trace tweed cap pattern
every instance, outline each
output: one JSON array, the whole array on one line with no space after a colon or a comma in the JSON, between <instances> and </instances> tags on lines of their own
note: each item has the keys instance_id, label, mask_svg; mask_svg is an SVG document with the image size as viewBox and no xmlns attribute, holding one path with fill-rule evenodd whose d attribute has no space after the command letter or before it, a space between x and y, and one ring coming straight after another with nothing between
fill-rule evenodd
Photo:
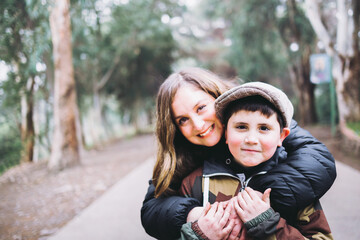
<instances>
[{"instance_id":1,"label":"tweed cap pattern","mask_svg":"<svg viewBox=\"0 0 360 240\"><path fill-rule=\"evenodd\" d=\"M217 117L223 122L222 117L227 106L232 102L236 100L251 96L260 96L266 99L274 105L279 111L283 118L285 127L289 127L294 113L294 108L291 102L285 93L279 89L269 84L261 82L249 82L233 88L227 91L217 98L215 102L215 108Z\"/></svg>"}]
</instances>

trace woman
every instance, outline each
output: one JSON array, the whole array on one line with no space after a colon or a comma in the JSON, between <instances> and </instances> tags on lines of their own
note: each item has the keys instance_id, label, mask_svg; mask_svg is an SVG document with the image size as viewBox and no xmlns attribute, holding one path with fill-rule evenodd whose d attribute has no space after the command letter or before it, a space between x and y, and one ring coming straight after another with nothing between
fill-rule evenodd
<instances>
[{"instance_id":1,"label":"woman","mask_svg":"<svg viewBox=\"0 0 360 240\"><path fill-rule=\"evenodd\" d=\"M197 219L202 211L201 204L195 199L176 196L179 187L183 178L196 168L201 165L204 160L224 150L225 145L223 139L223 127L215 116L214 105L215 99L231 87L216 75L203 69L197 68L188 68L170 75L160 87L157 98L157 124L156 131L158 142L157 160L154 168L152 180L145 198L141 212L142 224L148 234L159 239L171 239L179 237L180 229L185 222ZM277 167L290 166L298 170L299 174L295 176L285 176L289 178L294 178L309 187L305 189L298 189L294 186L295 191L286 196L287 202L271 202L283 210L284 214L306 206L316 199L320 198L331 186L335 179L336 173L334 159L325 146L307 132L300 128L294 120L291 125L291 133L285 140L283 144L288 154L286 161L279 163ZM272 189L272 195L276 195L276 189ZM304 164L304 159L312 164ZM277 182L283 179L276 179Z\"/></svg>"}]
</instances>

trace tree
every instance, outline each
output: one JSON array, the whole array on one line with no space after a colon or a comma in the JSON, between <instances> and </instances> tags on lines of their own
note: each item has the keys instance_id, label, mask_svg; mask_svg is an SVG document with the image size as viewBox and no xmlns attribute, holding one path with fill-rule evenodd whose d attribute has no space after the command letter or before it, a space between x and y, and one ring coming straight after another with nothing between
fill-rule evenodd
<instances>
[{"instance_id":1,"label":"tree","mask_svg":"<svg viewBox=\"0 0 360 240\"><path fill-rule=\"evenodd\" d=\"M232 42L228 59L237 70L240 76L246 80L270 82L275 85L280 85L291 97L293 89L297 97L292 100L297 109L296 113L296 117L301 124L309 124L317 121L315 106L314 90L315 86L310 82L310 77L309 56L313 52L315 43L315 35L310 23L305 15L300 1L290 0L281 1L277 0L229 1L207 0L205 9L207 9L208 16L214 21L223 20L226 24L225 25L227 36Z\"/></svg>"},{"instance_id":2,"label":"tree","mask_svg":"<svg viewBox=\"0 0 360 240\"><path fill-rule=\"evenodd\" d=\"M109 39L114 53L116 54L108 66L101 71L105 75L116 62L117 66L103 90L110 94L115 94L121 103L122 111L128 113L131 121L137 130L138 126L137 121L140 114L144 113L148 114L152 112L154 104L154 97L161 83L171 73L171 63L174 61L173 52L175 48L175 44L170 27L162 22L162 16L173 14L177 6L174 1L155 1L135 0L128 3L114 8L112 14L114 20L110 25L110 30L104 39Z\"/></svg>"},{"instance_id":3,"label":"tree","mask_svg":"<svg viewBox=\"0 0 360 240\"><path fill-rule=\"evenodd\" d=\"M332 57L333 65L332 71L335 82L340 125L350 121L360 121L360 53L359 44L360 18L360 3L356 0L349 1L345 0L336 0L337 7L333 9L334 1L325 1L321 2L316 0L306 0L306 12L315 32L317 36L324 46L327 54Z\"/></svg>"},{"instance_id":4,"label":"tree","mask_svg":"<svg viewBox=\"0 0 360 240\"><path fill-rule=\"evenodd\" d=\"M23 148L21 162L29 162L33 161L33 156L35 140L35 128L33 119L34 111L34 105L35 85L40 86L35 83L35 79L43 79L40 73L36 69L36 65L41 62L41 58L46 52L49 45L48 43L47 34L48 25L44 24L44 21L47 17L44 5L36 1L12 0L6 0L1 2L0 7L0 20L1 24L0 49L1 58L9 66L9 70L7 82L2 84L6 99L3 103L2 107L21 112L21 120L19 124ZM11 105L6 105L6 102L11 102Z\"/></svg>"},{"instance_id":5,"label":"tree","mask_svg":"<svg viewBox=\"0 0 360 240\"><path fill-rule=\"evenodd\" d=\"M311 124L317 121L315 106L315 98L314 93L315 85L310 80L310 56L313 51L315 43L315 35L308 20L305 15L303 9L297 5L295 0L286 0L285 10L283 15L277 22L277 28L278 28L285 47L288 51L288 55L290 60L288 64L289 66L290 77L294 85L296 86L295 91L298 99L297 110L298 121L302 124Z\"/></svg>"},{"instance_id":6,"label":"tree","mask_svg":"<svg viewBox=\"0 0 360 240\"><path fill-rule=\"evenodd\" d=\"M53 2L50 15L50 23L53 46L54 66L55 71L54 98L54 132L51 155L48 165L50 170L60 170L80 163L79 148L79 144L77 131L77 127L78 110L76 100L76 92L72 59L71 31L70 24L70 13L69 15L70 0L57 0Z\"/></svg>"}]
</instances>

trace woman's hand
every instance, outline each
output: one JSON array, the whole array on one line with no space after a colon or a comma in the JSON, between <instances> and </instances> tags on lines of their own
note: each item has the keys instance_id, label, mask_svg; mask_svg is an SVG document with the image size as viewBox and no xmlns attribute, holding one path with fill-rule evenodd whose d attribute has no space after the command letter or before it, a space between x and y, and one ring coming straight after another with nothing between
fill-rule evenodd
<instances>
[{"instance_id":1,"label":"woman's hand","mask_svg":"<svg viewBox=\"0 0 360 240\"><path fill-rule=\"evenodd\" d=\"M199 219L199 218L204 210L204 207L194 207L188 214L187 218L187 222L193 222Z\"/></svg>"},{"instance_id":2,"label":"woman's hand","mask_svg":"<svg viewBox=\"0 0 360 240\"><path fill-rule=\"evenodd\" d=\"M217 240L228 239L229 235L234 227L235 221L233 220L229 220L231 208L227 207L228 203L220 202L221 203L215 202L213 205L207 204L198 221L198 225L201 230L209 239L213 240Z\"/></svg>"},{"instance_id":3,"label":"woman's hand","mask_svg":"<svg viewBox=\"0 0 360 240\"><path fill-rule=\"evenodd\" d=\"M255 191L249 187L247 187L244 191L240 192L237 197L237 201L235 201L235 209L240 218L244 223L249 221L256 217L270 208L270 200L269 198L271 189L267 189L261 197L261 193L259 196L259 192Z\"/></svg>"}]
</instances>

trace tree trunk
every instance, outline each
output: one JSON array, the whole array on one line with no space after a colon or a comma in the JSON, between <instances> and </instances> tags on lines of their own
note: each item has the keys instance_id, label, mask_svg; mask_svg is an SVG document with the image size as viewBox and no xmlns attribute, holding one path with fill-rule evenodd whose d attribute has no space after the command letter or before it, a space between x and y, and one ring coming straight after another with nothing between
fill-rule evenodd
<instances>
[{"instance_id":1,"label":"tree trunk","mask_svg":"<svg viewBox=\"0 0 360 240\"><path fill-rule=\"evenodd\" d=\"M35 140L35 136L33 116L33 109L34 105L33 100L33 96L34 82L35 84L34 78L29 78L26 88L21 97L21 111L22 115L21 130L21 135L23 146L21 157L21 162L32 162L33 160Z\"/></svg>"},{"instance_id":2,"label":"tree trunk","mask_svg":"<svg viewBox=\"0 0 360 240\"><path fill-rule=\"evenodd\" d=\"M50 24L52 36L55 74L54 93L54 133L52 145L52 150L48 166L49 170L60 170L80 163L79 148L79 144L77 132L77 122L78 112L76 100L76 93L72 58L71 34L69 8L70 0L57 0L53 2L50 17Z\"/></svg>"},{"instance_id":3,"label":"tree trunk","mask_svg":"<svg viewBox=\"0 0 360 240\"><path fill-rule=\"evenodd\" d=\"M290 70L290 74L292 81L296 86L295 92L299 101L297 108L296 113L299 119L298 120L301 125L305 125L315 123L317 120L315 108L314 97L314 86L310 83L309 78L306 78L306 72L300 64L291 66L293 67Z\"/></svg>"},{"instance_id":4,"label":"tree trunk","mask_svg":"<svg viewBox=\"0 0 360 240\"><path fill-rule=\"evenodd\" d=\"M333 59L333 73L336 85L337 101L340 122L351 122L360 121L360 84L359 80L360 74L359 75L360 66L359 57L353 58L341 58L336 54Z\"/></svg>"},{"instance_id":5,"label":"tree trunk","mask_svg":"<svg viewBox=\"0 0 360 240\"><path fill-rule=\"evenodd\" d=\"M301 62L298 64L302 67L301 68L299 79L299 86L298 86L302 96L303 99L304 97L304 102L299 105L305 105L304 110L305 108L305 111L303 117L304 123L305 125L310 124L316 123L318 119L317 118L315 104L315 98L314 93L315 85L311 83L310 78L310 56L311 52L310 47L307 47L303 52L301 56Z\"/></svg>"},{"instance_id":6,"label":"tree trunk","mask_svg":"<svg viewBox=\"0 0 360 240\"><path fill-rule=\"evenodd\" d=\"M317 118L316 114L314 96L314 85L310 81L310 75L309 58L311 51L308 43L304 42L301 38L301 32L296 22L297 17L299 13L296 2L295 0L287 0L286 2L288 10L288 26L285 28L279 28L280 35L286 49L289 49L289 45L293 42L295 42L302 46L302 49L300 53L295 55L295 57L290 57L292 55L290 52L289 56L291 63L290 62L289 67L290 77L293 83L296 87L295 92L296 96L299 101L295 111L298 122L303 125L311 124L317 122Z\"/></svg>"},{"instance_id":7,"label":"tree trunk","mask_svg":"<svg viewBox=\"0 0 360 240\"><path fill-rule=\"evenodd\" d=\"M310 21L318 37L323 42L326 51L333 59L333 66L332 70L336 86L337 102L339 114L339 121L343 124L349 121L360 121L360 85L359 81L360 71L360 65L357 33L359 32L358 5L355 4L354 15L355 22L349 21L348 12L346 6L345 0L337 0L337 17L338 21L337 30L337 35L335 40L333 40L322 22L319 7L319 2L315 0L306 0L306 11ZM351 23L356 23L352 25ZM335 50L335 45L337 46Z\"/></svg>"},{"instance_id":8,"label":"tree trunk","mask_svg":"<svg viewBox=\"0 0 360 240\"><path fill-rule=\"evenodd\" d=\"M108 140L108 134L107 129L105 123L106 122L103 115L103 105L100 92L101 90L110 79L111 76L116 69L120 61L120 57L116 56L113 61L111 66L107 71L101 78L98 82L96 78L94 78L93 85L93 111L91 111L91 116L93 119L93 125L94 123L93 130L93 141L96 143L94 144L98 144L102 145L104 141Z\"/></svg>"},{"instance_id":9,"label":"tree trunk","mask_svg":"<svg viewBox=\"0 0 360 240\"><path fill-rule=\"evenodd\" d=\"M107 137L105 129L104 121L103 120L103 116L102 111L103 113L103 108L100 93L98 89L94 89L93 94L93 109L91 110L93 121L93 129L94 137L93 135L94 141L94 143L98 145L102 145L106 139Z\"/></svg>"}]
</instances>

